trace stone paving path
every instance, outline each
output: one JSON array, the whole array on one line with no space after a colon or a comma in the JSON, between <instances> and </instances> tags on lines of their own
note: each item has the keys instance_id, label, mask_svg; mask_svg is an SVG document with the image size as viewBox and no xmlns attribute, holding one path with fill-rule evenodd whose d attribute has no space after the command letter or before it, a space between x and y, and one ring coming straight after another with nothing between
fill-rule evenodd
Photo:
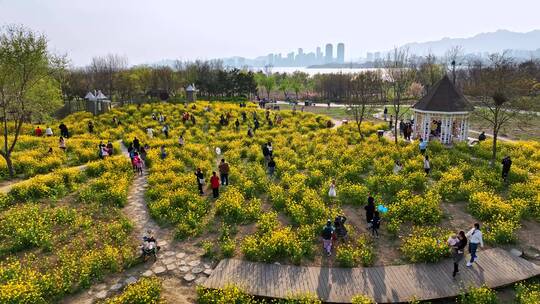
<instances>
[{"instance_id":1,"label":"stone paving path","mask_svg":"<svg viewBox=\"0 0 540 304\"><path fill-rule=\"evenodd\" d=\"M161 249L155 262L151 258L145 263L130 268L121 273L111 275L102 282L93 286L89 289L65 298L61 303L94 303L112 296L122 291L124 287L142 277L158 276L163 277L176 277L188 286L196 286L204 283L208 276L212 273L214 265L202 258L202 251L190 249L180 243L176 243L173 239L172 230L160 228L150 215L144 199L144 194L147 187L147 179L148 173L145 167L142 176L136 176L128 194L128 202L122 211L134 222L134 235L141 238L145 231L150 229L158 240L158 244ZM122 143L121 148L124 155L128 156L126 147Z\"/></svg>"}]
</instances>

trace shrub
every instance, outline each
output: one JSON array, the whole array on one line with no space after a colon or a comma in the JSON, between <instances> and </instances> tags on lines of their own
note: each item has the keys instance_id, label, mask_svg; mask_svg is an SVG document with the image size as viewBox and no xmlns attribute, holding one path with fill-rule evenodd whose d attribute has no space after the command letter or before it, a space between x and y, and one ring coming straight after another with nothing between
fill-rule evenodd
<instances>
[{"instance_id":1,"label":"shrub","mask_svg":"<svg viewBox=\"0 0 540 304\"><path fill-rule=\"evenodd\" d=\"M351 304L376 304L372 299L364 295L355 295L351 300Z\"/></svg>"},{"instance_id":2,"label":"shrub","mask_svg":"<svg viewBox=\"0 0 540 304\"><path fill-rule=\"evenodd\" d=\"M203 256L210 259L214 257L215 255L214 247L214 243L208 240L206 240L202 242L201 247L203 248L204 252Z\"/></svg>"},{"instance_id":3,"label":"shrub","mask_svg":"<svg viewBox=\"0 0 540 304\"><path fill-rule=\"evenodd\" d=\"M369 191L366 186L359 184L342 184L339 188L337 192L339 199L342 203L355 205L358 206L364 205L369 195Z\"/></svg>"},{"instance_id":4,"label":"shrub","mask_svg":"<svg viewBox=\"0 0 540 304\"><path fill-rule=\"evenodd\" d=\"M396 202L389 206L388 217L391 218L397 218L402 221L412 222L416 224L432 224L438 222L442 216L442 212L439 207L440 197L435 191L429 191L422 197L418 195L411 194L409 190L403 190L398 193Z\"/></svg>"},{"instance_id":5,"label":"shrub","mask_svg":"<svg viewBox=\"0 0 540 304\"><path fill-rule=\"evenodd\" d=\"M437 183L436 187L438 192L441 196L444 201L454 202L467 199L466 195L460 188L461 183L464 181L463 174L459 168L455 167L447 171L442 174L440 179Z\"/></svg>"},{"instance_id":6,"label":"shrub","mask_svg":"<svg viewBox=\"0 0 540 304\"><path fill-rule=\"evenodd\" d=\"M226 287L222 289L207 289L200 286L197 287L197 297L198 295L197 304L226 304L230 303L243 304L255 304L257 303L253 297L245 293L235 286L231 285Z\"/></svg>"},{"instance_id":7,"label":"shrub","mask_svg":"<svg viewBox=\"0 0 540 304\"><path fill-rule=\"evenodd\" d=\"M161 296L160 297L161 289L161 282L158 278L154 277L148 278L142 278L138 280L138 281L127 286L121 294L105 301L105 304L155 304L162 303Z\"/></svg>"},{"instance_id":8,"label":"shrub","mask_svg":"<svg viewBox=\"0 0 540 304\"><path fill-rule=\"evenodd\" d=\"M469 212L479 219L487 221L491 220L499 216L503 216L510 218L519 219L522 213L526 208L526 202L521 199L513 199L510 201L505 201L499 196L494 193L488 192L478 192L471 195L468 207Z\"/></svg>"},{"instance_id":9,"label":"shrub","mask_svg":"<svg viewBox=\"0 0 540 304\"><path fill-rule=\"evenodd\" d=\"M224 221L228 223L246 223L257 218L258 214L260 213L261 203L260 199L252 199L251 201L247 201L239 190L234 186L230 186L220 197L216 202L216 210L217 214L222 216Z\"/></svg>"},{"instance_id":10,"label":"shrub","mask_svg":"<svg viewBox=\"0 0 540 304\"><path fill-rule=\"evenodd\" d=\"M366 235L362 235L364 236L359 237L356 243L350 243L339 245L336 252L336 259L341 267L354 267L360 264L364 266L370 266L373 262L374 258L374 254L371 241Z\"/></svg>"},{"instance_id":11,"label":"shrub","mask_svg":"<svg viewBox=\"0 0 540 304\"><path fill-rule=\"evenodd\" d=\"M540 303L540 283L538 280L534 280L531 282L523 282L515 284L516 294L516 303L521 304L535 304Z\"/></svg>"},{"instance_id":12,"label":"shrub","mask_svg":"<svg viewBox=\"0 0 540 304\"><path fill-rule=\"evenodd\" d=\"M405 256L409 261L414 263L421 262L436 262L449 255L450 251L446 244L446 240L449 234L447 231L432 227L413 227L413 233L403 239L400 249Z\"/></svg>"},{"instance_id":13,"label":"shrub","mask_svg":"<svg viewBox=\"0 0 540 304\"><path fill-rule=\"evenodd\" d=\"M516 239L515 233L520 227L519 221L517 221L514 219L506 219L504 216L498 215L490 221L485 224L486 228L485 238L486 242L494 244L504 244L513 243Z\"/></svg>"},{"instance_id":14,"label":"shrub","mask_svg":"<svg viewBox=\"0 0 540 304\"><path fill-rule=\"evenodd\" d=\"M465 292L459 295L458 299L458 303L465 304L497 304L498 300L495 291L485 286L479 287L472 287L468 288Z\"/></svg>"},{"instance_id":15,"label":"shrub","mask_svg":"<svg viewBox=\"0 0 540 304\"><path fill-rule=\"evenodd\" d=\"M79 196L80 201L86 203L91 203L96 202L105 205L107 204L119 207L123 207L127 202L128 191L131 184L131 180L132 174L119 172L106 172L100 177L93 180L84 188L80 191Z\"/></svg>"}]
</instances>

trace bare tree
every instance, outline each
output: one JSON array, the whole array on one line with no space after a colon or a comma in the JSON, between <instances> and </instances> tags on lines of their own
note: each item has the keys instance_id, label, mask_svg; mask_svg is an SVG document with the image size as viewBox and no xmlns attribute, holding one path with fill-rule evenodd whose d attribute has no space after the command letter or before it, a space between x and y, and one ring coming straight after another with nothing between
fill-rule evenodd
<instances>
[{"instance_id":1,"label":"bare tree","mask_svg":"<svg viewBox=\"0 0 540 304\"><path fill-rule=\"evenodd\" d=\"M115 80L115 75L119 72L126 69L128 64L128 61L126 57L121 56L114 54L109 54L104 57L94 57L89 67L88 67L93 79L94 89L100 89L105 90L111 99L112 100L116 91L114 86Z\"/></svg>"},{"instance_id":2,"label":"bare tree","mask_svg":"<svg viewBox=\"0 0 540 304\"><path fill-rule=\"evenodd\" d=\"M463 55L463 47L458 45L457 46L453 46L449 49L446 52L444 57L446 69L448 74L449 72L452 76L453 83L456 84L456 65L460 65L459 61Z\"/></svg>"},{"instance_id":3,"label":"bare tree","mask_svg":"<svg viewBox=\"0 0 540 304\"><path fill-rule=\"evenodd\" d=\"M378 71L367 71L353 76L350 85L350 95L348 99L348 106L351 110L353 114L361 140L365 137L361 131L361 125L364 119L365 115L369 113L372 107L378 99L380 88L382 82L381 73Z\"/></svg>"},{"instance_id":4,"label":"bare tree","mask_svg":"<svg viewBox=\"0 0 540 304\"><path fill-rule=\"evenodd\" d=\"M416 70L411 62L407 48L394 48L394 50L388 54L386 58L383 62L384 74L385 81L383 83L388 87L393 110L393 116L394 139L396 145L398 142L398 123L406 112L402 106L403 99L406 95L409 88L415 79Z\"/></svg>"},{"instance_id":5,"label":"bare tree","mask_svg":"<svg viewBox=\"0 0 540 304\"><path fill-rule=\"evenodd\" d=\"M487 121L491 125L493 134L492 153L491 163L494 165L497 157L497 144L499 133L502 127L512 120L518 118L519 109L516 107L519 97L527 94L529 89L528 82L522 81L524 75L521 74L514 59L504 54L492 54L489 59L489 66L483 66L479 64L473 66L473 70L469 72L470 79L468 83L467 92L470 94L478 97L481 103L482 107L475 112L478 116Z\"/></svg>"}]
</instances>

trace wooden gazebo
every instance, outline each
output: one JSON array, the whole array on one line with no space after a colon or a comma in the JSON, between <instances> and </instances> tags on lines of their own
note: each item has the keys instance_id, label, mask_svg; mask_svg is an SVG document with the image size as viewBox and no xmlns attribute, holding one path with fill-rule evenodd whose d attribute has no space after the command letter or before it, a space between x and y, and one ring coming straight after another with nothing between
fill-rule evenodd
<instances>
[{"instance_id":1,"label":"wooden gazebo","mask_svg":"<svg viewBox=\"0 0 540 304\"><path fill-rule=\"evenodd\" d=\"M432 139L438 139L444 144L450 144L454 141L468 141L469 115L474 108L472 105L455 86L446 74L441 80L432 87L426 95L413 105L412 109L414 113L414 132L413 136L417 139L423 139L428 141Z\"/></svg>"}]
</instances>

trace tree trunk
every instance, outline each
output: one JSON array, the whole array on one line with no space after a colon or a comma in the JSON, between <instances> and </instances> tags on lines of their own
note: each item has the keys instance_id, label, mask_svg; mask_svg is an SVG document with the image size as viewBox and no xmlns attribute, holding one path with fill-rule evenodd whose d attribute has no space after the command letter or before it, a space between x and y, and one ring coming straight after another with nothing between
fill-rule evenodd
<instances>
[{"instance_id":1,"label":"tree trunk","mask_svg":"<svg viewBox=\"0 0 540 304\"><path fill-rule=\"evenodd\" d=\"M495 166L496 160L497 149L497 145L498 131L497 132L495 127L494 130L493 134L492 151L491 167Z\"/></svg>"},{"instance_id":2,"label":"tree trunk","mask_svg":"<svg viewBox=\"0 0 540 304\"><path fill-rule=\"evenodd\" d=\"M11 155L9 154L5 155L2 155L4 159L5 159L9 174L10 178L13 178L15 174L12 161L11 159Z\"/></svg>"}]
</instances>

